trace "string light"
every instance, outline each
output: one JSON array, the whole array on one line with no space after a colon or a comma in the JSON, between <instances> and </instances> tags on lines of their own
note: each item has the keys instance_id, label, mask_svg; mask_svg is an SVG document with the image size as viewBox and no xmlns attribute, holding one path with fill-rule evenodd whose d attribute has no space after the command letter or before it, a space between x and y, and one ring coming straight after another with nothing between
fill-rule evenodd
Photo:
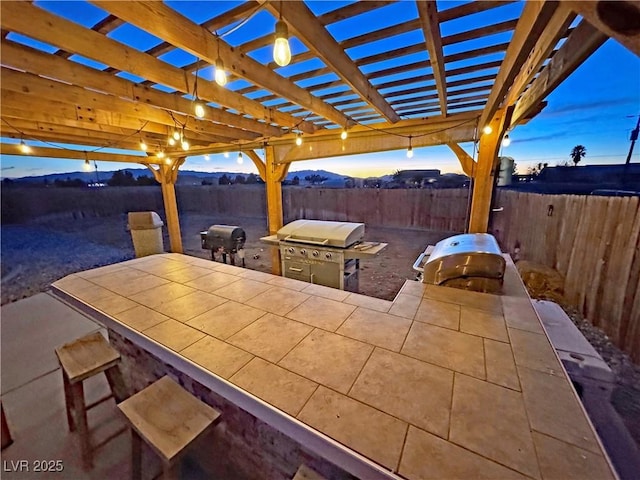
<instances>
[{"instance_id":1,"label":"string light","mask_svg":"<svg viewBox=\"0 0 640 480\"><path fill-rule=\"evenodd\" d=\"M204 157L205 161L209 161L210 159L210 158L209 154L205 154Z\"/></svg>"},{"instance_id":2,"label":"string light","mask_svg":"<svg viewBox=\"0 0 640 480\"><path fill-rule=\"evenodd\" d=\"M347 130L348 129L344 128L341 133L340 137L342 140L346 140L348 136Z\"/></svg>"},{"instance_id":3,"label":"string light","mask_svg":"<svg viewBox=\"0 0 640 480\"><path fill-rule=\"evenodd\" d=\"M146 143L142 137L140 139L140 143L139 145L141 150L146 152L148 149L148 147Z\"/></svg>"},{"instance_id":4,"label":"string light","mask_svg":"<svg viewBox=\"0 0 640 480\"><path fill-rule=\"evenodd\" d=\"M204 107L201 102L200 102L196 100L195 107L194 109L196 117L202 119L205 115L205 111Z\"/></svg>"},{"instance_id":5,"label":"string light","mask_svg":"<svg viewBox=\"0 0 640 480\"><path fill-rule=\"evenodd\" d=\"M181 136L179 131L178 130L174 130L172 136L175 141L176 141L180 140Z\"/></svg>"},{"instance_id":6,"label":"string light","mask_svg":"<svg viewBox=\"0 0 640 480\"><path fill-rule=\"evenodd\" d=\"M176 145L176 141L173 137L169 137L169 138L168 142L170 146L174 146Z\"/></svg>"},{"instance_id":7,"label":"string light","mask_svg":"<svg viewBox=\"0 0 640 480\"><path fill-rule=\"evenodd\" d=\"M412 136L409 136L409 146L406 153L407 158L413 158L414 154L412 146Z\"/></svg>"},{"instance_id":8,"label":"string light","mask_svg":"<svg viewBox=\"0 0 640 480\"><path fill-rule=\"evenodd\" d=\"M300 132L298 132L296 138L295 142L297 146L301 146L303 142L302 135Z\"/></svg>"},{"instance_id":9,"label":"string light","mask_svg":"<svg viewBox=\"0 0 640 480\"><path fill-rule=\"evenodd\" d=\"M190 147L190 145L186 138L183 138L181 142L181 146L184 151L188 151Z\"/></svg>"},{"instance_id":10,"label":"string light","mask_svg":"<svg viewBox=\"0 0 640 480\"><path fill-rule=\"evenodd\" d=\"M511 141L511 140L508 134L506 134L503 139L502 142L502 146L507 147L510 145Z\"/></svg>"},{"instance_id":11,"label":"string light","mask_svg":"<svg viewBox=\"0 0 640 480\"><path fill-rule=\"evenodd\" d=\"M165 164L167 165L171 165L171 158L167 157L165 160Z\"/></svg>"},{"instance_id":12,"label":"string light","mask_svg":"<svg viewBox=\"0 0 640 480\"><path fill-rule=\"evenodd\" d=\"M226 152L226 150L223 154L225 158L229 158L229 152Z\"/></svg>"},{"instance_id":13,"label":"string light","mask_svg":"<svg viewBox=\"0 0 640 480\"><path fill-rule=\"evenodd\" d=\"M90 171L91 169L90 161L86 158L83 167L83 169L86 171Z\"/></svg>"},{"instance_id":14,"label":"string light","mask_svg":"<svg viewBox=\"0 0 640 480\"><path fill-rule=\"evenodd\" d=\"M273 58L277 65L284 67L290 63L291 59L291 52L288 37L288 28L286 24L282 19L282 0L280 3L280 18L275 25L275 40L273 54Z\"/></svg>"},{"instance_id":15,"label":"string light","mask_svg":"<svg viewBox=\"0 0 640 480\"><path fill-rule=\"evenodd\" d=\"M486 125L483 129L483 133L486 134L491 134L493 130L491 126L490 125Z\"/></svg>"},{"instance_id":16,"label":"string light","mask_svg":"<svg viewBox=\"0 0 640 480\"><path fill-rule=\"evenodd\" d=\"M239 164L243 164L243 156L241 151L239 151L238 154L237 159L237 163Z\"/></svg>"},{"instance_id":17,"label":"string light","mask_svg":"<svg viewBox=\"0 0 640 480\"><path fill-rule=\"evenodd\" d=\"M19 147L22 153L23 153L27 154L31 152L31 148L25 143L23 139L21 139Z\"/></svg>"},{"instance_id":18,"label":"string light","mask_svg":"<svg viewBox=\"0 0 640 480\"><path fill-rule=\"evenodd\" d=\"M164 158L165 156L165 154L163 150L161 150L157 152L156 156L160 159Z\"/></svg>"}]
</instances>

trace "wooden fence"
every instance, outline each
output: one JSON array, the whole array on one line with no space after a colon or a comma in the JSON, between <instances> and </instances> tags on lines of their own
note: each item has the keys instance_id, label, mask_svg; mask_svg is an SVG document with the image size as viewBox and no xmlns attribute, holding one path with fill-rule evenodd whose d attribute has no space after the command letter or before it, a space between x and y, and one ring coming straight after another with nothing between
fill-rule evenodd
<instances>
[{"instance_id":1,"label":"wooden fence","mask_svg":"<svg viewBox=\"0 0 640 480\"><path fill-rule=\"evenodd\" d=\"M638 197L613 197L558 195L542 195L509 191L499 191L494 205L503 207L503 211L494 213L492 221L492 231L499 241L503 249L513 254L519 246L519 258L541 263L556 269L565 277L565 296L568 302L577 307L591 323L602 328L615 344L630 354L635 361L640 361L640 210Z\"/></svg>"}]
</instances>

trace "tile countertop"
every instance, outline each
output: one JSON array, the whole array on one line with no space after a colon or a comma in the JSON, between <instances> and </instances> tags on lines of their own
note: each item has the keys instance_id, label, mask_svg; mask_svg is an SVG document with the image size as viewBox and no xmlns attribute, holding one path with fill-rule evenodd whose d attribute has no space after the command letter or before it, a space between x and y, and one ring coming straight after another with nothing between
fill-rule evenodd
<instances>
[{"instance_id":1,"label":"tile countertop","mask_svg":"<svg viewBox=\"0 0 640 480\"><path fill-rule=\"evenodd\" d=\"M394 471L409 479L436 478L604 479L616 477L538 319L512 261L508 258L503 295L499 296L407 281L392 302L179 254L161 254L70 275L52 284L53 292L128 337L153 347L168 359L195 371L197 379L211 380L253 414L264 418L315 450L337 455L336 464L357 475L398 478ZM357 462L369 465L370 472L356 468Z\"/></svg>"}]
</instances>

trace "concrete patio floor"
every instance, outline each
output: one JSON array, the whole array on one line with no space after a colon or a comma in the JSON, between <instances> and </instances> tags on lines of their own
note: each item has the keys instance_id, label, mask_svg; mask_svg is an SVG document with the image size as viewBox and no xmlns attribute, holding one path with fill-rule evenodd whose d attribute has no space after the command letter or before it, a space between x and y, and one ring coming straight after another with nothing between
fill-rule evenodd
<instances>
[{"instance_id":1,"label":"concrete patio floor","mask_svg":"<svg viewBox=\"0 0 640 480\"><path fill-rule=\"evenodd\" d=\"M94 452L94 468L90 471L82 471L78 437L69 433L66 421L62 377L54 351L56 347L94 331L106 332L100 325L46 293L41 293L26 299L3 306L0 313L1 363L1 398L13 443L2 451L0 477L6 479L55 478L81 480L115 478L130 478L131 464L131 441L129 430L116 434L126 425L113 400L102 403L89 411L88 420L93 445L100 445ZM223 461L224 455L217 459L199 457L196 448L181 462L181 473L186 479L239 478ZM89 403L105 395L109 388L104 375L99 375L85 381L85 395ZM143 479L155 478L161 471L160 461L146 448L143 452ZM41 473L34 470L45 461L56 470L61 463L62 471ZM220 442L219 433L215 428L211 435L203 438L203 442Z\"/></svg>"}]
</instances>

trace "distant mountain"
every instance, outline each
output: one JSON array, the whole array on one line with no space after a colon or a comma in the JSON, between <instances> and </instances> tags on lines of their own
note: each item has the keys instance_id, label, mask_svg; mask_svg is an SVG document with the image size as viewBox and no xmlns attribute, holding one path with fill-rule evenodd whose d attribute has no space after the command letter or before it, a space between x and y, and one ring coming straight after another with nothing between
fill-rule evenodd
<instances>
[{"instance_id":1,"label":"distant mountain","mask_svg":"<svg viewBox=\"0 0 640 480\"><path fill-rule=\"evenodd\" d=\"M75 172L59 173L36 176L30 176L11 179L16 183L34 183L38 184L47 183L52 183L58 180L72 180L79 179L85 182L90 183L96 181L96 171L77 171ZM178 177L178 184L186 185L191 184L201 184L203 179L218 179L224 175L233 178L240 174L236 172L205 172L186 170L180 170ZM292 181L295 176L299 178L301 183L305 183L304 178L310 175L318 175L327 177L327 182L339 182L349 177L324 170L300 170L302 171L289 172L286 179ZM136 178L143 176L151 177L152 173L146 168L138 169L121 169L129 172ZM111 171L98 171L98 177L100 182L105 183L112 177L113 173L118 170ZM239 173L246 176L248 174Z\"/></svg>"}]
</instances>

